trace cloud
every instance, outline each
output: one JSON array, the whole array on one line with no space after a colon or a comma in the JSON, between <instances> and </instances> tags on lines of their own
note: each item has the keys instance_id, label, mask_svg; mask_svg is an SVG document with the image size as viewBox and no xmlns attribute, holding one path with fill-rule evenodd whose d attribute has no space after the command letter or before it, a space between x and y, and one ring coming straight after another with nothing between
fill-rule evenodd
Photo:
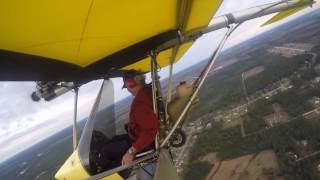
<instances>
[{"instance_id":1,"label":"cloud","mask_svg":"<svg viewBox=\"0 0 320 180\"><path fill-rule=\"evenodd\" d=\"M56 132L61 130L68 126L72 125L73 121L74 99L74 92L69 92L49 102L42 100L38 102L31 101L30 95L35 89L35 82L0 82L0 93L4 95L0 101L1 105L0 114L0 161L1 161L24 149ZM102 80L97 80L84 85L79 89L78 110L78 121L89 116L90 112L99 90L102 82ZM116 100L120 100L128 96L130 94L125 90L121 89L123 83L121 78L112 79L115 89L114 95Z\"/></svg>"},{"instance_id":2,"label":"cloud","mask_svg":"<svg viewBox=\"0 0 320 180\"><path fill-rule=\"evenodd\" d=\"M0 82L1 87L0 92L2 94L0 116L0 142L1 142L13 135L29 129L43 122L47 122L49 126L55 123L55 121L50 122L49 120L58 119L70 119L64 122L64 127L71 124L73 115L73 110L74 96L72 92L70 92L52 101L48 102L43 101L37 102L33 102L30 97L30 95L35 88L35 82ZM99 82L93 82L84 86L79 93L79 119L88 116L89 112L99 88Z\"/></svg>"}]
</instances>

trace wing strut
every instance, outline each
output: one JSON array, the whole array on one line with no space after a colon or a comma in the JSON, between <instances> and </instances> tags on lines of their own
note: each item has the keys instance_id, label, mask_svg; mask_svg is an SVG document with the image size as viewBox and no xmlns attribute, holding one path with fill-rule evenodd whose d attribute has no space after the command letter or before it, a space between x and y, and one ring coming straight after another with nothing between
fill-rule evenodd
<instances>
[{"instance_id":1,"label":"wing strut","mask_svg":"<svg viewBox=\"0 0 320 180\"><path fill-rule=\"evenodd\" d=\"M303 6L311 5L316 2L313 0L283 0L281 1L267 4L258 6L251 8L228 14L213 18L212 22L209 26L201 28L197 28L184 33L180 36L164 43L157 48L155 52L160 52L169 48L176 46L176 45L196 40L204 34L212 32L216 30L224 28L229 26L232 24L239 24L248 20L267 15L278 12Z\"/></svg>"},{"instance_id":2,"label":"wing strut","mask_svg":"<svg viewBox=\"0 0 320 180\"><path fill-rule=\"evenodd\" d=\"M204 81L209 73L214 64L224 45L226 41L233 31L234 29L234 27L230 27L232 28L228 28L228 30L224 37L223 38L215 52L212 55L211 59L208 63L208 64L202 72L198 79L196 80L194 85L195 89L191 97L186 106L183 110L181 114L176 122L172 128L169 133L166 137L162 142L160 146L160 148L164 147L166 145L168 141L171 137L174 132L180 124L180 123L184 118L188 111L191 106L192 102L196 99L198 93L204 82Z\"/></svg>"},{"instance_id":3,"label":"wing strut","mask_svg":"<svg viewBox=\"0 0 320 180\"><path fill-rule=\"evenodd\" d=\"M79 89L76 85L74 88L75 95L74 100L74 112L73 127L73 149L76 150L77 146L77 111L78 97L78 93Z\"/></svg>"},{"instance_id":4,"label":"wing strut","mask_svg":"<svg viewBox=\"0 0 320 180\"><path fill-rule=\"evenodd\" d=\"M166 127L167 127L169 121L166 120L166 114L165 107L165 103L164 103L161 89L160 78L158 75L158 68L157 59L157 55L155 51L151 51L150 55L151 57L151 63L150 61L151 69L152 85L153 103L154 107L154 111L160 123L159 131L156 143L156 148L158 148L158 140L160 140L164 138L165 136Z\"/></svg>"},{"instance_id":5,"label":"wing strut","mask_svg":"<svg viewBox=\"0 0 320 180\"><path fill-rule=\"evenodd\" d=\"M176 27L179 31L179 33L180 35L185 32L185 28L189 19L191 11L191 7L193 2L193 0L180 0L178 4L179 8L179 10L177 16L177 22ZM180 47L180 45L178 44L174 46L172 52L170 59L169 70L169 76L168 85L165 108L167 108L168 103L171 101L173 85L172 79L173 71L173 65Z\"/></svg>"}]
</instances>

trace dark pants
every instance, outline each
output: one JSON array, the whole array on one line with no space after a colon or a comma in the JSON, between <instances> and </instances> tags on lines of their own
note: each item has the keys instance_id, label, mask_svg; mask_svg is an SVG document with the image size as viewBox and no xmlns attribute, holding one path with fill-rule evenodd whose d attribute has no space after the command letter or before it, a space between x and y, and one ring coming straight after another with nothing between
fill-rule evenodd
<instances>
[{"instance_id":1,"label":"dark pants","mask_svg":"<svg viewBox=\"0 0 320 180\"><path fill-rule=\"evenodd\" d=\"M124 135L118 135L114 137L102 148L101 159L102 160L101 164L104 170L108 170L117 167L121 166L121 161L123 156L131 146L132 142L127 134L122 134ZM125 178L130 174L130 171L122 171L124 172L119 172L120 175Z\"/></svg>"}]
</instances>

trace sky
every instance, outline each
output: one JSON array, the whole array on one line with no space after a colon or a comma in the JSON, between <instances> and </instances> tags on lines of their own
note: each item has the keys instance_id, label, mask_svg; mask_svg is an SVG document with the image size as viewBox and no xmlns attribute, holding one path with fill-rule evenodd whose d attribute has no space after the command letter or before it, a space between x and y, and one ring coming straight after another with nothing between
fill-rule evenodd
<instances>
[{"instance_id":1,"label":"sky","mask_svg":"<svg viewBox=\"0 0 320 180\"><path fill-rule=\"evenodd\" d=\"M0 93L2 96L0 100L0 162L6 159L38 142L64 128L72 124L73 116L74 93L70 92L49 102L44 101L34 102L31 100L30 95L35 89L35 82L0 82ZM213 51L226 31L227 30L223 29L203 36L194 43L194 44L175 66L174 72L180 71L210 56ZM272 16L271 15L249 21L240 26L233 34L225 45L225 49L231 47L243 41L259 34L274 27L284 22L282 22L261 28L260 25ZM88 116L102 82L101 80L97 80L82 86L79 91L78 112L78 120L82 119ZM217 16L271 2L275 2L275 0L225 0L218 11L215 16ZM113 80L115 88L115 99L119 100L130 95L125 89L121 91L122 81L119 77ZM161 77L166 77L168 73L168 68L163 68L160 74ZM287 21L294 18L311 11L309 7L308 9L289 19Z\"/></svg>"}]
</instances>

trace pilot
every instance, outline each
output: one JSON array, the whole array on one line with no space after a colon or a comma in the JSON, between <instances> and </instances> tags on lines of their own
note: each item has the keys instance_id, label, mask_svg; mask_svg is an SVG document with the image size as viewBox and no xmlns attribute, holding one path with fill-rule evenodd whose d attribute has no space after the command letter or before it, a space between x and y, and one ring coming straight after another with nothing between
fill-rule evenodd
<instances>
[{"instance_id":1,"label":"pilot","mask_svg":"<svg viewBox=\"0 0 320 180\"><path fill-rule=\"evenodd\" d=\"M123 88L127 88L127 89L134 97L133 101L130 108L129 121L125 125L128 134L117 136L110 141L103 151L106 157L104 164L108 164L109 168L113 168L116 166L129 164L134 160L136 153L149 149L153 146L159 126L157 118L153 110L152 90L151 86L145 83L145 77L140 71L131 70L126 72L123 78L124 83ZM154 167L149 171L154 171ZM139 175L141 176L141 170ZM143 179L149 179L145 178L141 177ZM149 174L153 172L149 172Z\"/></svg>"},{"instance_id":2,"label":"pilot","mask_svg":"<svg viewBox=\"0 0 320 180\"><path fill-rule=\"evenodd\" d=\"M123 78L124 83L123 88L127 88L127 89L134 97L133 101L131 105L129 117L130 117L130 121L126 124L126 128L128 132L129 138L133 141L132 145L125 154L122 159L122 164L127 164L132 162L136 153L148 148L153 145L157 133L158 127L158 121L156 116L153 110L152 91L151 86L145 83L145 76L141 72L132 70L126 73Z\"/></svg>"}]
</instances>

